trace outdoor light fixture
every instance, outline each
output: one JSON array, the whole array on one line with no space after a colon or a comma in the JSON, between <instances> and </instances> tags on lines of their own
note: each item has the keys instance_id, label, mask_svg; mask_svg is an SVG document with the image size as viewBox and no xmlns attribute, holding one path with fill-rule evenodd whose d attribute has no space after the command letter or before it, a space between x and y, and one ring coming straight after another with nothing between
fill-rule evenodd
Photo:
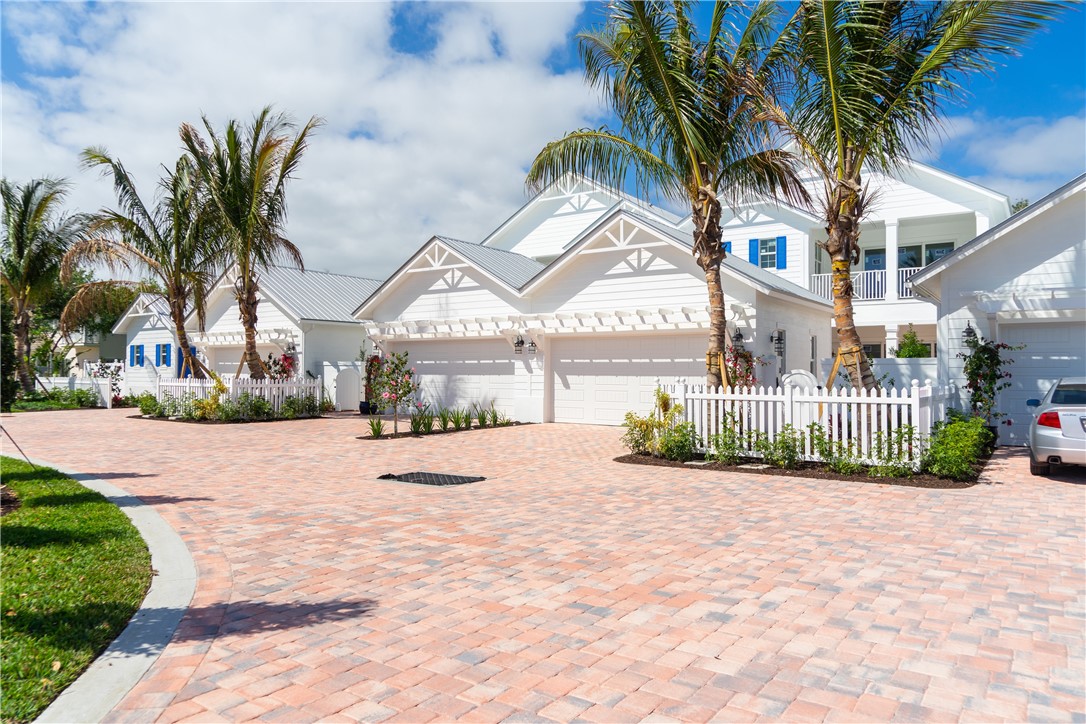
<instances>
[{"instance_id":1,"label":"outdoor light fixture","mask_svg":"<svg viewBox=\"0 0 1086 724\"><path fill-rule=\"evenodd\" d=\"M744 347L744 339L741 331L737 327L736 330L732 337L733 347L738 350L742 350Z\"/></svg>"},{"instance_id":2,"label":"outdoor light fixture","mask_svg":"<svg viewBox=\"0 0 1086 724\"><path fill-rule=\"evenodd\" d=\"M769 341L773 345L775 354L779 357L783 358L785 347L785 334L783 330L778 330L770 335Z\"/></svg>"},{"instance_id":3,"label":"outdoor light fixture","mask_svg":"<svg viewBox=\"0 0 1086 724\"><path fill-rule=\"evenodd\" d=\"M963 343L967 344L971 341L977 339L977 333L967 320L967 325L962 333L962 337Z\"/></svg>"},{"instance_id":4,"label":"outdoor light fixture","mask_svg":"<svg viewBox=\"0 0 1086 724\"><path fill-rule=\"evenodd\" d=\"M527 349L528 353L534 355L537 351L537 346L534 340L529 340L527 345Z\"/></svg>"},{"instance_id":5,"label":"outdoor light fixture","mask_svg":"<svg viewBox=\"0 0 1086 724\"><path fill-rule=\"evenodd\" d=\"M518 335L517 339L513 342L515 354L523 354L525 343L522 337Z\"/></svg>"}]
</instances>

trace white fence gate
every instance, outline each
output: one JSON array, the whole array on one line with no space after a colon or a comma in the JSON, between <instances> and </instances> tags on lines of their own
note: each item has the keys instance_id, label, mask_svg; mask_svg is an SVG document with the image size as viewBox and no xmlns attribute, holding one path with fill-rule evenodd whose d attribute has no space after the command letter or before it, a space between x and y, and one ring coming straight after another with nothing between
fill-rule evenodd
<instances>
[{"instance_id":1,"label":"white fence gate","mask_svg":"<svg viewBox=\"0 0 1086 724\"><path fill-rule=\"evenodd\" d=\"M802 459L813 461L821 460L812 432L822 435L833 446L841 445L851 450L853 458L868 465L879 462L879 444L885 449L895 442L900 443L899 455L917 465L934 423L945 419L947 391L933 387L929 379L922 387L916 379L908 389L866 390L849 388L807 390L793 387L715 388L700 384L689 385L681 378L676 385L656 385L671 396L672 403L682 404L684 421L693 423L703 453L711 444L712 438L726 429L738 431L744 456L762 457L754 441L766 435L771 441L788 425L802 436Z\"/></svg>"},{"instance_id":2,"label":"white fence gate","mask_svg":"<svg viewBox=\"0 0 1086 724\"><path fill-rule=\"evenodd\" d=\"M276 413L280 412L284 401L287 397L306 398L313 397L320 401L322 397L323 384L321 379L304 379L284 381L244 378L223 379L227 390L222 397L235 403L242 394L260 397L268 401ZM216 383L213 379L160 379L157 384L155 394L159 403L163 403L168 395L176 399L194 400L210 398Z\"/></svg>"}]
</instances>

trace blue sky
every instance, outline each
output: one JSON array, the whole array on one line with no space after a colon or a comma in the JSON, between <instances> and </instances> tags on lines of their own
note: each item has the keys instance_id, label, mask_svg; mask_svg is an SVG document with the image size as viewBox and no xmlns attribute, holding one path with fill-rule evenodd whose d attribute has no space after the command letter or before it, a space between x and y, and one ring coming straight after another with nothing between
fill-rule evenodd
<instances>
[{"instance_id":1,"label":"blue sky","mask_svg":"<svg viewBox=\"0 0 1086 724\"><path fill-rule=\"evenodd\" d=\"M103 145L127 164L150 195L160 164L172 164L180 151L176 126L206 114L218 128L230 117L245 118L269 102L303 120L316 113L328 122L315 137L291 193L290 235L301 245L309 266L371 276L386 275L433 233L478 241L525 201L524 172L541 145L572 129L603 124L607 117L595 94L584 87L573 35L599 17L603 6L572 3L313 3L100 3L6 2L0 5L0 75L3 79L0 152L4 176L18 180L46 174L73 179L72 206L89 210L111 202L110 184L77 167L78 152L88 145ZM973 77L964 106L949 107L945 135L922 160L1012 196L1036 199L1086 169L1086 15L1077 7L1035 38L991 78Z\"/></svg>"}]
</instances>

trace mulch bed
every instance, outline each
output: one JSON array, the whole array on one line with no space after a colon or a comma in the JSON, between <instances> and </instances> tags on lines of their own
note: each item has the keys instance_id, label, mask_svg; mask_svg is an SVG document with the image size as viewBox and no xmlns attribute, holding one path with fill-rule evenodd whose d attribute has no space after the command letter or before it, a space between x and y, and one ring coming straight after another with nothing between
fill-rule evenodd
<instances>
[{"instance_id":1,"label":"mulch bed","mask_svg":"<svg viewBox=\"0 0 1086 724\"><path fill-rule=\"evenodd\" d=\"M458 430L449 430L443 431L436 428L427 434L419 434L408 431L405 431L394 434L390 432L383 434L380 438L375 438L371 435L356 436L356 439L363 440L386 440L412 437L417 438L473 431L499 429L506 427L511 427L534 424L536 423L514 421L507 424L496 427L487 426L486 428L474 427Z\"/></svg>"},{"instance_id":2,"label":"mulch bed","mask_svg":"<svg viewBox=\"0 0 1086 724\"><path fill-rule=\"evenodd\" d=\"M230 425L264 423L293 422L295 421L319 419L324 416L309 417L261 419L239 420L228 421L218 420L199 420L195 419L148 416L140 414L126 416L130 419L143 419L175 423L182 423L202 425Z\"/></svg>"},{"instance_id":3,"label":"mulch bed","mask_svg":"<svg viewBox=\"0 0 1086 724\"><path fill-rule=\"evenodd\" d=\"M0 484L0 517L9 513L17 509L21 505L21 501L15 493L5 485Z\"/></svg>"},{"instance_id":4,"label":"mulch bed","mask_svg":"<svg viewBox=\"0 0 1086 724\"><path fill-rule=\"evenodd\" d=\"M917 474L908 478L893 478L873 477L863 473L852 475L844 475L833 472L818 463L808 462L801 463L794 471L771 467L763 468L744 467L713 462L702 465L690 465L645 454L627 454L614 459L614 462L702 471L726 472L841 481L935 489L964 489L979 484L976 480L988 459L983 460L974 468L975 478L966 482L941 478L928 474ZM699 455L698 460L705 459Z\"/></svg>"}]
</instances>

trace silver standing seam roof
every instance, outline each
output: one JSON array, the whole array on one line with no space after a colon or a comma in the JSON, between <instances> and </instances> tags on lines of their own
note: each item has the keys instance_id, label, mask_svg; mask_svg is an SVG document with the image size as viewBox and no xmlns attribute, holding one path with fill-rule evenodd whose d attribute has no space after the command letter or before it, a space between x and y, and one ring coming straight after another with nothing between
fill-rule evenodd
<instances>
[{"instance_id":1,"label":"silver standing seam roof","mask_svg":"<svg viewBox=\"0 0 1086 724\"><path fill-rule=\"evenodd\" d=\"M526 283L544 269L545 265L524 255L478 244L441 236L434 237L471 262L494 276L514 289L519 289Z\"/></svg>"},{"instance_id":2,"label":"silver standing seam roof","mask_svg":"<svg viewBox=\"0 0 1086 724\"><path fill-rule=\"evenodd\" d=\"M381 284L380 280L310 270L306 271L289 267L271 266L259 272L260 286L300 320L357 323L352 313L361 300L367 299Z\"/></svg>"}]
</instances>

